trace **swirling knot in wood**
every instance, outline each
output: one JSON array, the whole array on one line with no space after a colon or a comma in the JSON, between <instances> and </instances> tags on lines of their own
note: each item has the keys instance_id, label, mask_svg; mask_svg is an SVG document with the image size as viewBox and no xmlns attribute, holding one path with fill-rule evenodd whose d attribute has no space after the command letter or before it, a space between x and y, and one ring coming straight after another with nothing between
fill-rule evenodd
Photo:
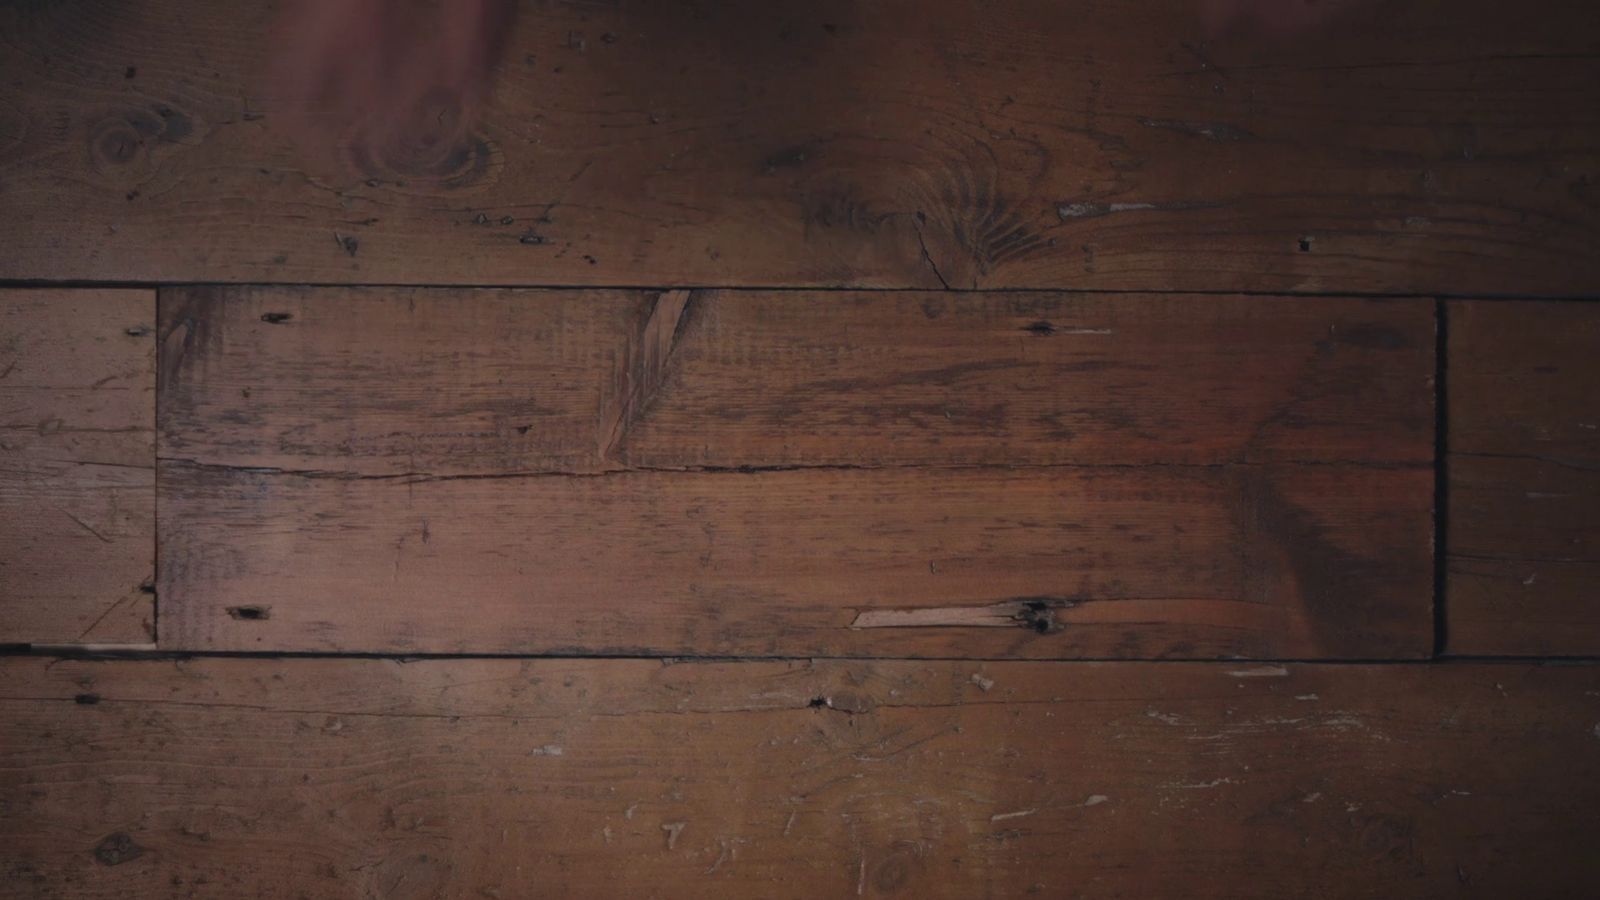
<instances>
[{"instance_id":1,"label":"swirling knot in wood","mask_svg":"<svg viewBox=\"0 0 1600 900\"><path fill-rule=\"evenodd\" d=\"M501 166L499 151L473 129L474 116L455 94L441 87L427 93L405 122L394 128L382 131L361 133L346 143L347 165L362 178L370 182L416 183L460 190L488 183Z\"/></svg>"}]
</instances>

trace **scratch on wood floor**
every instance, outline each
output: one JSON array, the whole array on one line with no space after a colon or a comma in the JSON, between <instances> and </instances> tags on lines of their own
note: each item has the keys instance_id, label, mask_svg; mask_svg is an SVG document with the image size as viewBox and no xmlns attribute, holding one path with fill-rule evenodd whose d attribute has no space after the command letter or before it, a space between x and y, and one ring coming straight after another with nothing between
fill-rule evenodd
<instances>
[{"instance_id":1,"label":"scratch on wood floor","mask_svg":"<svg viewBox=\"0 0 1600 900\"><path fill-rule=\"evenodd\" d=\"M861 610L851 624L851 629L938 627L1022 627L1042 633L1058 630L1056 612L1072 608L1076 603L1064 597L1015 597L982 605L955 605L951 606Z\"/></svg>"},{"instance_id":2,"label":"scratch on wood floor","mask_svg":"<svg viewBox=\"0 0 1600 900\"><path fill-rule=\"evenodd\" d=\"M84 530L98 539L103 542L109 544L114 543L111 539L89 525L81 519L66 510L56 507L57 511L61 513Z\"/></svg>"}]
</instances>

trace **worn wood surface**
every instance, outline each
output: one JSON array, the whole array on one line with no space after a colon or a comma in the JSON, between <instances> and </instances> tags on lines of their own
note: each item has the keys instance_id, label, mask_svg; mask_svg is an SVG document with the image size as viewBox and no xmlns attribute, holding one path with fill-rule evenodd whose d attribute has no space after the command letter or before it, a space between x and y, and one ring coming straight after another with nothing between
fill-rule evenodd
<instances>
[{"instance_id":1,"label":"worn wood surface","mask_svg":"<svg viewBox=\"0 0 1600 900\"><path fill-rule=\"evenodd\" d=\"M385 153L348 154L330 171L313 170L291 149L256 75L271 52L268 3L13 2L0 9L0 208L0 278L376 283L1109 288L1303 291L1588 293L1600 282L1595 191L1600 93L1600 7L1589 0L1464 0L1443 11L1427 0L1357 4L1325 30L1294 37L1230 34L1207 39L1194 0L1076 3L1038 0L783 4L759 0L523 4L487 118L463 131L446 108Z\"/></svg>"},{"instance_id":2,"label":"worn wood surface","mask_svg":"<svg viewBox=\"0 0 1600 900\"><path fill-rule=\"evenodd\" d=\"M1454 302L1449 306L1448 437L1449 510L1448 543L1448 650L1464 654L1549 655L1600 655L1600 606L1594 589L1600 582L1600 324L1600 303Z\"/></svg>"},{"instance_id":3,"label":"worn wood surface","mask_svg":"<svg viewBox=\"0 0 1600 900\"><path fill-rule=\"evenodd\" d=\"M151 291L69 290L0 290L0 643L44 643L147 644L153 641L155 352L155 296Z\"/></svg>"},{"instance_id":4,"label":"worn wood surface","mask_svg":"<svg viewBox=\"0 0 1600 900\"><path fill-rule=\"evenodd\" d=\"M1600 885L1600 857L1589 851L1600 820L1600 675L1594 667L1024 663L539 661L221 660L103 663L14 659L0 664L0 701L9 725L0 735L0 894L31 897L222 896L654 896L1157 897L1588 896Z\"/></svg>"},{"instance_id":5,"label":"worn wood surface","mask_svg":"<svg viewBox=\"0 0 1600 900\"><path fill-rule=\"evenodd\" d=\"M173 649L730 654L1415 657L1431 650L1430 524L1433 325L1430 303L1221 297L1205 305L1151 297L746 294L202 288L162 293L162 645Z\"/></svg>"},{"instance_id":6,"label":"worn wood surface","mask_svg":"<svg viewBox=\"0 0 1600 900\"><path fill-rule=\"evenodd\" d=\"M368 475L422 473L433 475L701 467L1333 462L1427 465L1433 456L1434 321L1432 301L1220 297L1204 300L1146 295L542 291L208 287L163 289L162 456L203 463Z\"/></svg>"},{"instance_id":7,"label":"worn wood surface","mask_svg":"<svg viewBox=\"0 0 1600 900\"><path fill-rule=\"evenodd\" d=\"M801 470L747 473L621 473L592 477L327 477L162 463L160 534L161 645L169 649L759 655L1110 657L1415 657L1432 650L1430 470L1318 467ZM920 609L937 620L904 622L869 612ZM974 610L992 613L985 624L972 624Z\"/></svg>"}]
</instances>

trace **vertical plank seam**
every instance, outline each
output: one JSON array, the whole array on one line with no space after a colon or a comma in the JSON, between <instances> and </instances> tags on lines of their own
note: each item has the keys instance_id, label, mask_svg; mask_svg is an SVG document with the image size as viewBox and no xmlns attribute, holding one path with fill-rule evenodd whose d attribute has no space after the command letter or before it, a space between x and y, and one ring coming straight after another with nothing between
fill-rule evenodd
<instances>
[{"instance_id":1,"label":"vertical plank seam","mask_svg":"<svg viewBox=\"0 0 1600 900\"><path fill-rule=\"evenodd\" d=\"M1447 542L1449 497L1448 458L1448 324L1447 317L1449 302L1441 297L1435 300L1435 328L1436 332L1434 389L1435 419L1433 553L1434 557L1433 614L1433 659L1444 657L1448 649L1448 576Z\"/></svg>"}]
</instances>

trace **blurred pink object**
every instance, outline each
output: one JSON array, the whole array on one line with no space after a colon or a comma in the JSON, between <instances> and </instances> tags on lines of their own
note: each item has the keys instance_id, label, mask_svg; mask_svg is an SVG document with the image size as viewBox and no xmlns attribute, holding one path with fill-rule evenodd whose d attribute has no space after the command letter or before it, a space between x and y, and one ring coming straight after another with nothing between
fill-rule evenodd
<instances>
[{"instance_id":1,"label":"blurred pink object","mask_svg":"<svg viewBox=\"0 0 1600 900\"><path fill-rule=\"evenodd\" d=\"M493 71L507 39L515 12L515 0L287 0L279 13L269 72L269 110L275 123L315 158L352 148L379 157L420 141L449 145L472 124L488 96Z\"/></svg>"},{"instance_id":2,"label":"blurred pink object","mask_svg":"<svg viewBox=\"0 0 1600 900\"><path fill-rule=\"evenodd\" d=\"M1208 29L1213 33L1237 29L1256 30L1274 34L1290 34L1321 25L1349 7L1357 5L1364 0L1202 0L1202 13Z\"/></svg>"}]
</instances>

